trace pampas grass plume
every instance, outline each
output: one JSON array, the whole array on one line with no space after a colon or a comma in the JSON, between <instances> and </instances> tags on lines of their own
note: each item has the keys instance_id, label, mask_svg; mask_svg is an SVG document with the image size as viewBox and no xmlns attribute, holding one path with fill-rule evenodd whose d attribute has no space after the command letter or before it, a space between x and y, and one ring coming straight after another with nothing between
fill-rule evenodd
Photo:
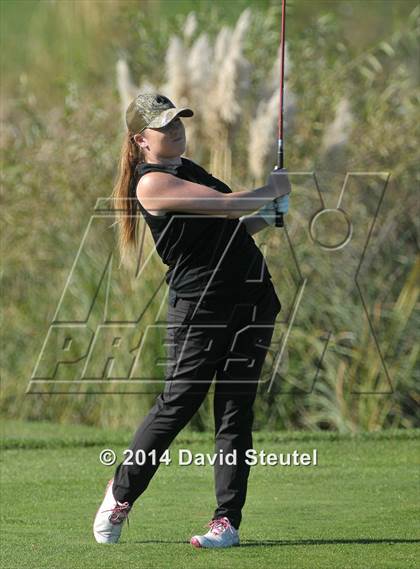
<instances>
[{"instance_id":1,"label":"pampas grass plume","mask_svg":"<svg viewBox=\"0 0 420 569\"><path fill-rule=\"evenodd\" d=\"M325 152L329 152L334 148L341 147L347 144L353 123L353 118L348 99L344 97L339 102L336 108L334 120L326 129L322 140L322 147Z\"/></svg>"}]
</instances>

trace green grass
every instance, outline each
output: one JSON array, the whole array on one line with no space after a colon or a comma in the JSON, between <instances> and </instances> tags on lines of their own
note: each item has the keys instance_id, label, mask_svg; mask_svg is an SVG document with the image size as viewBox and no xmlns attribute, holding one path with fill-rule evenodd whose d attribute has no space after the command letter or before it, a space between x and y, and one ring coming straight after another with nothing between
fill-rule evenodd
<instances>
[{"instance_id":1,"label":"green grass","mask_svg":"<svg viewBox=\"0 0 420 569\"><path fill-rule=\"evenodd\" d=\"M172 466L162 465L145 493L139 498L130 516L130 527L125 527L120 544L113 546L102 546L94 542L91 529L93 518L113 469L102 466L98 459L99 451L106 446L112 447L120 458L131 438L127 432L107 432L96 429L12 422L3 426L2 479L2 568L94 569L115 567L140 568L236 568L259 567L312 569L401 568L419 567L414 553L420 541L416 528L415 504L418 488L418 453L419 431L386 432L352 437L326 433L255 433L254 448L275 452L318 450L319 465L314 467L254 466L251 470L247 501L240 530L242 547L216 551L193 549L188 542L190 535L203 531L215 508L212 467L177 466L177 448L189 448L193 452L212 452L211 434L182 431L171 448ZM60 437L66 446L59 447Z\"/></svg>"}]
</instances>

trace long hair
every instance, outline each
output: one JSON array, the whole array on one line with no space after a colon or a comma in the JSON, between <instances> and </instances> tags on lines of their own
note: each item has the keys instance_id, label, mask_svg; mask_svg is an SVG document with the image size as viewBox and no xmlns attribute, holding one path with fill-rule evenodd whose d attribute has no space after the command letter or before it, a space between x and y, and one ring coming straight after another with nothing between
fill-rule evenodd
<instances>
[{"instance_id":1,"label":"long hair","mask_svg":"<svg viewBox=\"0 0 420 569\"><path fill-rule=\"evenodd\" d=\"M145 162L144 152L142 150L133 139L133 134L127 130L120 153L119 165L117 179L111 195L113 208L116 214L116 222L118 226L118 247L121 259L124 262L129 252L135 250L138 244L138 225L139 217L136 213L138 209L136 199L136 190L134 176L135 169L138 163Z\"/></svg>"}]
</instances>

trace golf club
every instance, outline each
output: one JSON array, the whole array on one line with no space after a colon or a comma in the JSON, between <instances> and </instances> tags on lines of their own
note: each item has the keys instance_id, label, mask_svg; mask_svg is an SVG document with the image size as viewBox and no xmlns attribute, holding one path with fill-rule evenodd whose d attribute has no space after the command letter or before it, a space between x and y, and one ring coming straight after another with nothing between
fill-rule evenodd
<instances>
[{"instance_id":1,"label":"golf club","mask_svg":"<svg viewBox=\"0 0 420 569\"><path fill-rule=\"evenodd\" d=\"M284 154L283 123L284 97L284 70L285 48L285 31L286 9L286 0L282 0L281 36L280 41L281 52L280 59L280 88L279 107L278 130L278 139L277 162L276 169L282 169L284 166ZM283 227L284 225L282 212L276 212L276 218L275 223L276 227Z\"/></svg>"}]
</instances>

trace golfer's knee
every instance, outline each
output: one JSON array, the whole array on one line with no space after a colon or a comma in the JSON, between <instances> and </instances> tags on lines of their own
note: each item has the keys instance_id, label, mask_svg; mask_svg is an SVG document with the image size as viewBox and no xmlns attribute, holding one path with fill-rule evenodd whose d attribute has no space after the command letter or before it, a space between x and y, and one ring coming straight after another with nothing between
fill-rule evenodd
<instances>
[{"instance_id":1,"label":"golfer's knee","mask_svg":"<svg viewBox=\"0 0 420 569\"><path fill-rule=\"evenodd\" d=\"M174 412L177 410L185 414L194 414L202 404L208 393L208 388L198 389L194 389L194 390L182 388L182 386L175 384L164 390L160 397L161 403L170 411Z\"/></svg>"}]
</instances>

